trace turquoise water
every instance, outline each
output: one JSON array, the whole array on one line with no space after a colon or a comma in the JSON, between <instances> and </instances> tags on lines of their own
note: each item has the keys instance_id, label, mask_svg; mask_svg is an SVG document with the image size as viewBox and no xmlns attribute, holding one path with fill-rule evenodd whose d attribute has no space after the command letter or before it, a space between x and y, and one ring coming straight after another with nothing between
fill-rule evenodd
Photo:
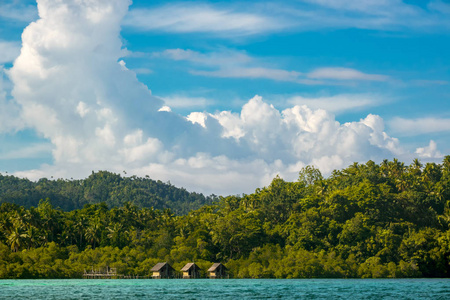
<instances>
[{"instance_id":1,"label":"turquoise water","mask_svg":"<svg viewBox=\"0 0 450 300\"><path fill-rule=\"evenodd\" d=\"M364 299L450 299L450 279L383 279L377 280L363 279L317 279L283 280L232 279L214 280L202 279L190 280L171 279L167 280L90 280L0 280L0 299L153 299L210 299L214 298L225 299Z\"/></svg>"}]
</instances>

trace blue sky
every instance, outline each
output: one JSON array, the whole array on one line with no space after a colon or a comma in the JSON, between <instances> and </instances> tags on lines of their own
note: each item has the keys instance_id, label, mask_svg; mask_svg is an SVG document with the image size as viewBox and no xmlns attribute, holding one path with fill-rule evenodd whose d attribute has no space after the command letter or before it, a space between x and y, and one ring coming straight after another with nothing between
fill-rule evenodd
<instances>
[{"instance_id":1,"label":"blue sky","mask_svg":"<svg viewBox=\"0 0 450 300\"><path fill-rule=\"evenodd\" d=\"M0 171L35 179L41 177L85 177L93 170L107 169L167 180L192 190L225 194L247 192L269 183L276 174L293 181L301 167L313 163L326 174L334 168L342 168L354 162L396 157L408 163L416 156L423 161L439 161L450 152L450 5L449 1L351 0L248 1L134 1L130 6L128 0L65 1L59 4L46 0L39 0L39 13L35 1L6 1L0 5Z\"/></svg>"}]
</instances>

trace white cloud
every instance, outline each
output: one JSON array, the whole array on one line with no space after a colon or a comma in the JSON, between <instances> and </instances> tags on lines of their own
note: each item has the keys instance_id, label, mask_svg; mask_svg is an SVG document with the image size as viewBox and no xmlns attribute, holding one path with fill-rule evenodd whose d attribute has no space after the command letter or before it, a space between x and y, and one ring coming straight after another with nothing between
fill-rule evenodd
<instances>
[{"instance_id":1,"label":"white cloud","mask_svg":"<svg viewBox=\"0 0 450 300\"><path fill-rule=\"evenodd\" d=\"M294 96L287 99L287 103L294 105L305 105L313 109L324 109L330 112L339 113L351 111L365 109L363 108L371 107L382 104L382 101L377 97L373 95L365 94L341 94L328 97L324 97L310 98L299 96Z\"/></svg>"},{"instance_id":2,"label":"white cloud","mask_svg":"<svg viewBox=\"0 0 450 300\"><path fill-rule=\"evenodd\" d=\"M301 167L312 163L322 168L325 172L348 165L355 161L379 160L403 153L398 141L385 133L383 119L372 114L358 121L341 124L326 110L297 105L281 111L256 96L248 101L239 112L193 112L186 118L169 111L161 100L155 97L120 60L123 54L120 32L120 23L130 3L124 0L108 0L86 1L70 0L62 1L38 0L41 19L27 27L22 35L23 45L21 53L10 72L14 88L12 94L22 107L22 116L29 126L51 142L54 164L15 174L34 178L43 176L66 177L85 177L93 170L106 169L116 172L127 170L128 174L149 175L154 179L168 180L177 185L201 192L227 194L251 192L257 187L267 185L277 173L288 180L295 180ZM281 72L277 76L297 76Z\"/></svg>"},{"instance_id":3,"label":"white cloud","mask_svg":"<svg viewBox=\"0 0 450 300\"><path fill-rule=\"evenodd\" d=\"M206 4L186 3L177 3L166 5L151 9L132 9L124 21L124 25L136 28L140 30L147 30L180 33L214 33L229 37L242 36L261 33L269 31L278 30L286 26L282 20L276 20L261 14L245 12L237 12L232 7L224 8L214 7Z\"/></svg>"},{"instance_id":4,"label":"white cloud","mask_svg":"<svg viewBox=\"0 0 450 300\"><path fill-rule=\"evenodd\" d=\"M317 69L309 73L262 66L268 64L259 59L255 59L244 52L226 49L215 52L203 53L187 49L168 49L161 52L156 52L152 54L152 58L165 58L177 61L186 61L198 68L188 71L194 75L212 77L229 78L267 79L277 81L291 82L308 85L339 84L343 81L387 81L389 76L377 74L368 74L355 69L335 67L327 67Z\"/></svg>"},{"instance_id":5,"label":"white cloud","mask_svg":"<svg viewBox=\"0 0 450 300\"><path fill-rule=\"evenodd\" d=\"M160 112L164 111L166 112L170 112L172 111L170 107L165 105L161 107L158 111Z\"/></svg>"},{"instance_id":6,"label":"white cloud","mask_svg":"<svg viewBox=\"0 0 450 300\"><path fill-rule=\"evenodd\" d=\"M249 56L245 52L230 50L223 50L216 52L202 53L188 49L167 49L165 51L153 54L154 57L162 57L178 61L187 61L199 65L211 67L218 67L218 70L191 70L190 73L196 75L212 77L229 78L258 78L269 79L279 81L288 81L295 82L300 81L300 77L302 74L300 72L269 68L258 67L252 66L257 64L256 60Z\"/></svg>"},{"instance_id":7,"label":"white cloud","mask_svg":"<svg viewBox=\"0 0 450 300\"><path fill-rule=\"evenodd\" d=\"M125 162L129 163L137 161L140 162L146 160L151 160L162 152L163 148L162 143L158 139L148 138L146 142L142 144L142 131L138 131L140 134L140 141L119 151L124 155ZM125 140L129 137L127 136Z\"/></svg>"},{"instance_id":8,"label":"white cloud","mask_svg":"<svg viewBox=\"0 0 450 300\"><path fill-rule=\"evenodd\" d=\"M433 133L440 132L445 132L450 131L450 119L430 117L426 118L408 119L397 117L392 119L389 123L391 130L396 133L407 136L413 136L423 134Z\"/></svg>"},{"instance_id":9,"label":"white cloud","mask_svg":"<svg viewBox=\"0 0 450 300\"><path fill-rule=\"evenodd\" d=\"M288 71L279 69L257 68L229 68L215 71L191 71L190 73L195 75L199 75L212 77L231 78L250 78L257 79L255 78L269 79L279 81L283 81L298 82L300 81L299 77L301 73L294 71Z\"/></svg>"},{"instance_id":10,"label":"white cloud","mask_svg":"<svg viewBox=\"0 0 450 300\"><path fill-rule=\"evenodd\" d=\"M444 156L443 155L437 148L437 143L432 140L430 140L430 142L428 146L427 147L419 148L416 149L415 153L419 155L419 157L424 158L441 158Z\"/></svg>"},{"instance_id":11,"label":"white cloud","mask_svg":"<svg viewBox=\"0 0 450 300\"><path fill-rule=\"evenodd\" d=\"M344 161L342 159L339 155L332 155L330 156L323 156L319 158L316 158L311 161L311 165L313 165L318 168L323 172L327 173L331 173L334 170L340 169L344 165Z\"/></svg>"},{"instance_id":12,"label":"white cloud","mask_svg":"<svg viewBox=\"0 0 450 300\"><path fill-rule=\"evenodd\" d=\"M187 116L187 120L188 120L194 124L198 124L203 127L206 128L206 126L205 122L208 116L206 113L198 112L192 112Z\"/></svg>"},{"instance_id":13,"label":"white cloud","mask_svg":"<svg viewBox=\"0 0 450 300\"><path fill-rule=\"evenodd\" d=\"M209 70L190 70L191 74L211 77L230 78L268 79L278 81L292 82L309 85L326 84L335 84L339 81L387 81L390 76L375 74L367 74L354 69L344 68L320 68L306 74L301 72L270 68L256 67L234 65L230 66L224 65L218 70L211 71Z\"/></svg>"},{"instance_id":14,"label":"white cloud","mask_svg":"<svg viewBox=\"0 0 450 300\"><path fill-rule=\"evenodd\" d=\"M428 1L425 6L420 6L400 0L304 0L300 1L286 1L258 3L259 2L241 4L237 3L201 4L193 2L185 3L181 2L168 4L150 9L133 8L124 22L124 25L144 31L159 31L173 33L206 33L219 37L232 38L272 32L291 31L308 31L322 29L333 29L354 28L374 30L401 31L447 31L450 27L449 15L450 5L440 0Z\"/></svg>"},{"instance_id":15,"label":"white cloud","mask_svg":"<svg viewBox=\"0 0 450 300\"><path fill-rule=\"evenodd\" d=\"M195 51L188 49L178 49L167 49L161 52L156 52L151 55L154 57L161 57L170 59L178 61L188 61L199 64L209 66L219 66L240 65L252 62L255 60L245 53L246 52L227 49L222 49L216 52L203 53Z\"/></svg>"},{"instance_id":16,"label":"white cloud","mask_svg":"<svg viewBox=\"0 0 450 300\"><path fill-rule=\"evenodd\" d=\"M308 78L319 79L345 80L357 80L378 81L386 81L389 77L384 75L374 74L367 74L357 70L348 68L332 67L334 68L328 67L330 68L320 68L315 70L307 74Z\"/></svg>"},{"instance_id":17,"label":"white cloud","mask_svg":"<svg viewBox=\"0 0 450 300\"><path fill-rule=\"evenodd\" d=\"M22 115L28 126L32 127L55 145L54 156L57 163L67 161L107 161L107 155L116 151L117 141L130 130L134 129L136 123L140 121L136 116L142 116L142 112L154 112L161 107L162 102L151 96L148 88L137 82L135 74L127 69L123 63L118 63L122 53L120 37L120 21L127 11L129 2L120 0L80 2L74 0L55 3L45 0L39 0L38 5L41 19L29 25L24 31L22 36L23 48L9 73L14 86L12 93L15 99L22 107ZM135 105L129 105L128 101L139 101L147 101L141 104L142 108ZM98 151L105 153L98 157Z\"/></svg>"},{"instance_id":18,"label":"white cloud","mask_svg":"<svg viewBox=\"0 0 450 300\"><path fill-rule=\"evenodd\" d=\"M89 113L90 109L87 107L86 103L85 103L82 101L80 101L77 106L76 109L76 110L78 113L82 118L88 113Z\"/></svg>"},{"instance_id":19,"label":"white cloud","mask_svg":"<svg viewBox=\"0 0 450 300\"><path fill-rule=\"evenodd\" d=\"M320 0L301 0L309 6L292 7L291 10L286 10L286 14L298 17L300 21L296 25L301 30L309 30L323 28L349 28L372 29L395 31L403 31L410 30L421 31L432 30L447 31L450 27L450 22L448 18L448 6L439 1L430 1L427 8L422 8L416 5L400 0Z\"/></svg>"},{"instance_id":20,"label":"white cloud","mask_svg":"<svg viewBox=\"0 0 450 300\"><path fill-rule=\"evenodd\" d=\"M241 123L241 117L238 113L233 113L230 111L224 111L210 116L217 119L223 128L222 137L227 138L233 137L238 140L246 134L244 129ZM206 113L204 117L207 117Z\"/></svg>"},{"instance_id":21,"label":"white cloud","mask_svg":"<svg viewBox=\"0 0 450 300\"><path fill-rule=\"evenodd\" d=\"M403 4L402 0L301 0L307 2L321 6L338 10L352 11L365 13L369 14L380 15L388 15L393 13L388 10L389 6L403 7L402 12L408 12L413 13L413 8Z\"/></svg>"},{"instance_id":22,"label":"white cloud","mask_svg":"<svg viewBox=\"0 0 450 300\"><path fill-rule=\"evenodd\" d=\"M222 135L232 137L248 147L260 157L268 160L273 159L279 159L284 162L295 163L299 161L310 163L313 159L325 156L331 157L337 155L343 157L343 161L348 157L364 156L363 152L370 155L376 149L382 153L401 153L402 151L396 139L391 138L385 134L383 120L377 116L370 115L358 122L340 124L335 119L333 115L322 109L313 110L305 106L296 106L281 111L262 101L261 97L256 96L243 106L240 115L223 112L209 115L209 117L216 118L223 127ZM236 135L230 133L235 131Z\"/></svg>"}]
</instances>

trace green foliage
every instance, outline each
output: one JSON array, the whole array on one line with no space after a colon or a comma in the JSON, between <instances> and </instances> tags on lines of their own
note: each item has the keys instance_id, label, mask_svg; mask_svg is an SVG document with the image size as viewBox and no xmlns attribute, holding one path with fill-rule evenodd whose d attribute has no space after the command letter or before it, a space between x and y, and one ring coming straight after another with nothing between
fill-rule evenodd
<instances>
[{"instance_id":1,"label":"green foliage","mask_svg":"<svg viewBox=\"0 0 450 300\"><path fill-rule=\"evenodd\" d=\"M409 167L397 160L381 162L380 166L371 161L364 164L356 163L343 170L334 171L329 178L324 178L316 168L308 167L301 169L298 182L287 182L277 176L268 187L258 189L251 195L222 197L214 203L208 198L147 179L132 177L126 178L107 172L94 173L88 179L79 181L50 181L43 179L35 183L9 176L0 176L0 196L3 202L0 208L0 278L81 278L84 271L111 267L125 275L150 276L150 270L157 262L166 261L179 270L188 262L196 261L203 277L213 262L224 262L233 278L369 278L450 277L450 157L446 156L441 164L428 163L424 166L416 159ZM23 206L7 202L13 200Z\"/></svg>"},{"instance_id":2,"label":"green foliage","mask_svg":"<svg viewBox=\"0 0 450 300\"><path fill-rule=\"evenodd\" d=\"M28 208L32 206L36 207L42 199L47 199L50 204L65 211L80 209L87 204L106 203L108 207L119 207L128 202L132 203L139 207L153 208L162 210L168 208L177 214L186 214L193 209L197 209L206 204L210 204L218 198L214 195L206 197L202 194L188 192L183 188L177 188L169 183L151 180L148 176L142 178L135 176L125 177L106 171L99 171L82 180L67 180L61 179L55 180L41 179L37 182L33 182L26 179L22 179L12 176L5 176L0 174L0 203L13 203Z\"/></svg>"}]
</instances>

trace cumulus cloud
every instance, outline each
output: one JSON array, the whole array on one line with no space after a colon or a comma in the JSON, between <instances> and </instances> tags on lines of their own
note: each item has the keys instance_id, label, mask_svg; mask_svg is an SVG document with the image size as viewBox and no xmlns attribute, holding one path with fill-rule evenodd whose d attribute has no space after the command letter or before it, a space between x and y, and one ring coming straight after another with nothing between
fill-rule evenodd
<instances>
[{"instance_id":1,"label":"cumulus cloud","mask_svg":"<svg viewBox=\"0 0 450 300\"><path fill-rule=\"evenodd\" d=\"M317 165L326 173L356 161L379 160L404 153L397 140L385 133L383 118L372 114L356 122L339 123L333 114L323 109L296 105L281 111L258 96L249 100L239 112L223 111L209 113L204 111L194 112L185 117L175 114L162 100L153 96L148 88L138 81L135 73L127 68L120 58L124 53L120 37L120 24L131 2L125 0L65 1L38 0L40 19L27 27L22 36L23 47L9 74L14 85L12 94L21 108L21 114L27 125L51 142L54 163L40 168L16 173L34 179L44 176L65 177L84 177L92 170L107 169L116 172L126 170L129 174L146 175L200 192L226 194L249 192L268 183L277 173L289 180L295 180L301 167L311 163ZM193 55L180 52L175 55Z\"/></svg>"},{"instance_id":2,"label":"cumulus cloud","mask_svg":"<svg viewBox=\"0 0 450 300\"><path fill-rule=\"evenodd\" d=\"M208 115L206 113L198 112L192 112L187 116L187 120L188 120L194 124L198 124L204 128L206 128L206 124L205 123Z\"/></svg>"},{"instance_id":3,"label":"cumulus cloud","mask_svg":"<svg viewBox=\"0 0 450 300\"><path fill-rule=\"evenodd\" d=\"M419 157L424 158L441 158L444 156L443 155L437 148L437 144L435 141L431 140L428 146L416 149L415 153L419 155Z\"/></svg>"},{"instance_id":4,"label":"cumulus cloud","mask_svg":"<svg viewBox=\"0 0 450 300\"><path fill-rule=\"evenodd\" d=\"M82 2L74 0L55 3L48 0L39 0L38 5L40 19L27 27L22 36L23 47L10 72L10 76L14 86L12 94L21 108L21 118L26 121L26 126L33 128L42 136L53 144L54 169L68 169L72 165L71 172L83 172L91 168L104 168L108 169L131 168L135 165L151 162L164 162L172 155L179 157L194 155L201 150L215 155L223 150L232 153L237 145L222 140L214 131L214 124L210 124L211 130L200 130L188 120L165 109L163 101L153 96L148 88L138 81L134 72L130 71L120 59L123 53L120 35L120 21L127 11L130 2L121 0L105 0ZM129 143L129 136L141 132L134 145Z\"/></svg>"},{"instance_id":5,"label":"cumulus cloud","mask_svg":"<svg viewBox=\"0 0 450 300\"><path fill-rule=\"evenodd\" d=\"M246 148L251 150L251 156L266 161L279 161L286 171L295 165L319 164L325 172L329 172L337 166L341 167L352 160L379 159L384 155L389 156L396 154L401 155L403 152L397 139L389 137L384 131L384 122L379 116L370 115L358 122L353 122L342 124L336 121L333 115L322 109L311 109L306 106L296 106L280 111L274 107L262 101L262 97L256 96L243 106L240 113L220 112L215 114L203 113L191 114L189 119L194 123L206 126L208 119L212 118L218 120L222 127L222 137L227 138L233 138Z\"/></svg>"},{"instance_id":6,"label":"cumulus cloud","mask_svg":"<svg viewBox=\"0 0 450 300\"><path fill-rule=\"evenodd\" d=\"M142 110L151 112L161 106L161 102L150 95L150 91L144 86L136 83L136 76L117 61L122 54L121 43L119 37L120 21L127 11L129 1L97 1L89 2L67 1L56 3L46 0L40 0L38 4L40 20L30 24L23 32L21 53L10 72L10 76L14 84L13 96L22 107L22 115L28 126L32 127L55 144L54 156L57 161L76 161L101 159L92 153L100 150L110 154L117 138L112 134L126 135L127 126L133 127L133 115L140 115L136 106L127 106L127 100L145 99ZM85 153L85 157L79 158L79 152Z\"/></svg>"}]
</instances>

